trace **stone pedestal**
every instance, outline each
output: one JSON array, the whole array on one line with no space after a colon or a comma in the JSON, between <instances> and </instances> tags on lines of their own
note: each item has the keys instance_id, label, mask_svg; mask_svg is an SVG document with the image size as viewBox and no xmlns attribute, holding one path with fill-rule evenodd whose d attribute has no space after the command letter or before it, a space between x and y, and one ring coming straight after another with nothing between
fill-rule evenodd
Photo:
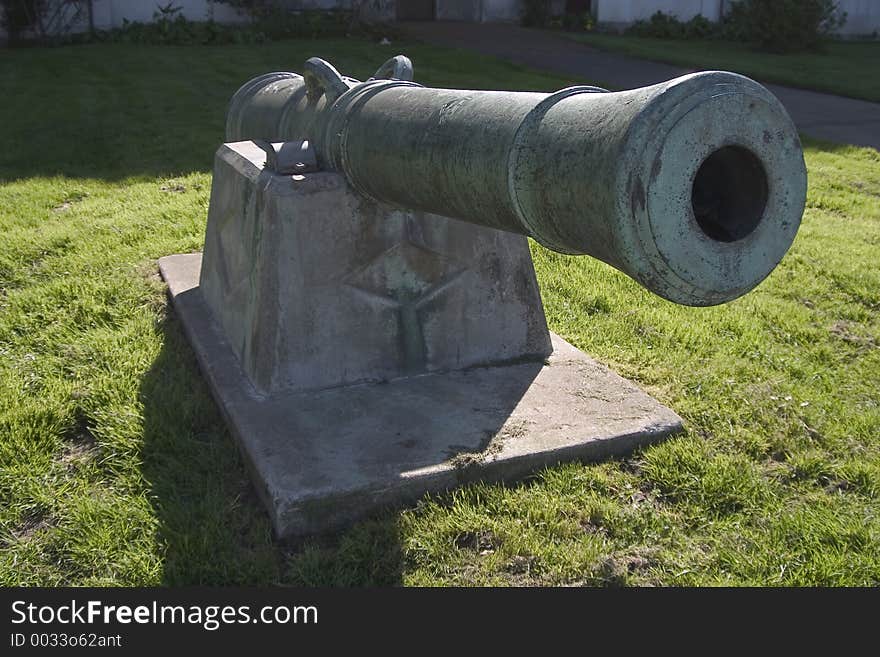
<instances>
[{"instance_id":1,"label":"stone pedestal","mask_svg":"<svg viewBox=\"0 0 880 657\"><path fill-rule=\"evenodd\" d=\"M563 460L601 458L626 452L681 429L680 419L645 393L548 332L526 238L437 216L401 211L369 201L352 191L340 175L325 172L283 176L264 169L265 153L249 141L223 145L217 155L204 253L163 257L159 266L202 368L251 469L278 536L335 530L377 509L416 500L426 492L442 490L470 480L510 480Z\"/></svg>"},{"instance_id":2,"label":"stone pedestal","mask_svg":"<svg viewBox=\"0 0 880 657\"><path fill-rule=\"evenodd\" d=\"M253 385L262 393L325 388L525 359L543 359L552 350L526 238L438 216L401 211L375 203L354 192L340 174L320 172L285 177L264 169L265 152L249 141L223 145L217 153L200 284L202 295Z\"/></svg>"}]
</instances>

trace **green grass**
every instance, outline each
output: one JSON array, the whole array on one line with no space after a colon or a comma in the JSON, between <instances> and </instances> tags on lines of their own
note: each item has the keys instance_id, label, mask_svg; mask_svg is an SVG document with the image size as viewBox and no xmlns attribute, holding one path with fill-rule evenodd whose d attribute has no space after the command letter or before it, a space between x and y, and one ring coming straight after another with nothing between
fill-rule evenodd
<instances>
[{"instance_id":1,"label":"green grass","mask_svg":"<svg viewBox=\"0 0 880 657\"><path fill-rule=\"evenodd\" d=\"M679 437L620 461L553 468L516 487L475 485L366 522L340 535L281 545L272 541L267 520L156 275L157 257L201 248L209 196L212 153L221 140L225 104L240 82L263 71L296 69L309 54L326 55L349 73L365 76L393 52L362 41L282 42L259 48L150 48L91 46L0 53L0 83L7 92L0 110L5 142L0 154L0 584L448 584L877 585L880 580L880 165L876 150L809 144L810 191L804 224L788 257L754 293L725 306L703 310L671 305L599 262L533 249L550 325L567 339L636 381L683 416L689 430ZM536 74L488 58L399 43L414 60L418 79L431 84L553 90L574 82Z\"/></svg>"},{"instance_id":2,"label":"green grass","mask_svg":"<svg viewBox=\"0 0 880 657\"><path fill-rule=\"evenodd\" d=\"M880 70L880 42L828 42L822 53L775 54L762 52L747 44L718 40L676 40L602 34L564 33L569 37L600 49L617 52L638 58L673 64L695 70L727 70L743 74L765 83L769 82L856 98L880 102L880 75L873 73Z\"/></svg>"}]
</instances>

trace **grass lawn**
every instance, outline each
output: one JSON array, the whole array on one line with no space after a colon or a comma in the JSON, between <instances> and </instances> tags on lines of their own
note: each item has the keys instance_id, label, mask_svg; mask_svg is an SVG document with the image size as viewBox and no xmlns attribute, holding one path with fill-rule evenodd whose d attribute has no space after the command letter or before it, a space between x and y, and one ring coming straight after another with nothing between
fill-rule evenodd
<instances>
[{"instance_id":1,"label":"grass lawn","mask_svg":"<svg viewBox=\"0 0 880 657\"><path fill-rule=\"evenodd\" d=\"M774 274L748 297L711 310L679 307L657 298L602 263L533 249L551 329L638 383L684 416L688 433L621 461L547 469L520 486L475 485L366 522L340 535L287 544L276 544L238 454L204 383L157 275L157 257L201 249L208 204L212 155L222 138L225 104L239 84L259 72L297 69L310 54L328 57L346 73L365 77L394 51L360 41L299 41L253 48L90 46L0 52L4 146L0 151L0 585L288 584L323 585L453 584L880 585L880 156L876 150L808 144L810 188L806 217L794 247ZM485 57L407 44L393 46L413 58L418 79L429 84L553 90L577 82L533 73Z\"/></svg>"},{"instance_id":2,"label":"grass lawn","mask_svg":"<svg viewBox=\"0 0 880 657\"><path fill-rule=\"evenodd\" d=\"M743 74L766 83L776 83L880 102L880 42L829 42L823 53L773 54L756 51L753 46L735 42L716 40L678 40L599 34L563 33L568 37L598 48L649 60L673 64L695 70L727 70Z\"/></svg>"}]
</instances>

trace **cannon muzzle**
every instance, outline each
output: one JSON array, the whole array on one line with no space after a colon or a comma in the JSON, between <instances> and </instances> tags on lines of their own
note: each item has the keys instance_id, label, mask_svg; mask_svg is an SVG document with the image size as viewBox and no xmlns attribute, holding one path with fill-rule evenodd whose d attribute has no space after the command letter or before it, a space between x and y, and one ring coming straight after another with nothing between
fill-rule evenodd
<instances>
[{"instance_id":1,"label":"cannon muzzle","mask_svg":"<svg viewBox=\"0 0 880 657\"><path fill-rule=\"evenodd\" d=\"M725 72L694 73L654 86L613 93L591 86L573 86L551 94L426 88L413 82L409 59L398 55L364 83L341 75L329 64L315 57L306 62L303 74L273 73L249 81L233 96L227 118L227 140L310 141L321 168L342 172L354 188L371 198L403 208L429 212L529 236L548 248L562 253L591 255L621 270L658 295L681 304L703 306L727 302L751 290L775 268L792 243L800 223L806 197L806 171L797 131L781 103L763 86L743 76Z\"/></svg>"}]
</instances>

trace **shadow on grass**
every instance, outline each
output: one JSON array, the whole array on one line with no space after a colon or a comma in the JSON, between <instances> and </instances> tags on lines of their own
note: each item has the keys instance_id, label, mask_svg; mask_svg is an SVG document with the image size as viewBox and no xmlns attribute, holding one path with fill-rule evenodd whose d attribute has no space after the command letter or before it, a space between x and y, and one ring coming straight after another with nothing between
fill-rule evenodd
<instances>
[{"instance_id":1,"label":"shadow on grass","mask_svg":"<svg viewBox=\"0 0 880 657\"><path fill-rule=\"evenodd\" d=\"M249 475L199 369L195 357L172 310L157 329L163 336L163 347L142 382L139 393L144 415L143 474L149 483L151 502L159 522L158 535L164 554L163 585L277 585L334 586L391 586L401 583L402 556L396 512L361 523L341 534L294 542L279 542L273 538L268 516L250 481Z\"/></svg>"},{"instance_id":2,"label":"shadow on grass","mask_svg":"<svg viewBox=\"0 0 880 657\"><path fill-rule=\"evenodd\" d=\"M240 85L260 69L260 52L245 57L235 49L137 46L97 44L93 45L11 50L0 56L0 86L7 90L0 108L0 125L4 126L4 147L0 151L0 180L16 180L41 176L100 179L111 182L134 178L156 178L210 170L214 152L223 139L226 104Z\"/></svg>"}]
</instances>

